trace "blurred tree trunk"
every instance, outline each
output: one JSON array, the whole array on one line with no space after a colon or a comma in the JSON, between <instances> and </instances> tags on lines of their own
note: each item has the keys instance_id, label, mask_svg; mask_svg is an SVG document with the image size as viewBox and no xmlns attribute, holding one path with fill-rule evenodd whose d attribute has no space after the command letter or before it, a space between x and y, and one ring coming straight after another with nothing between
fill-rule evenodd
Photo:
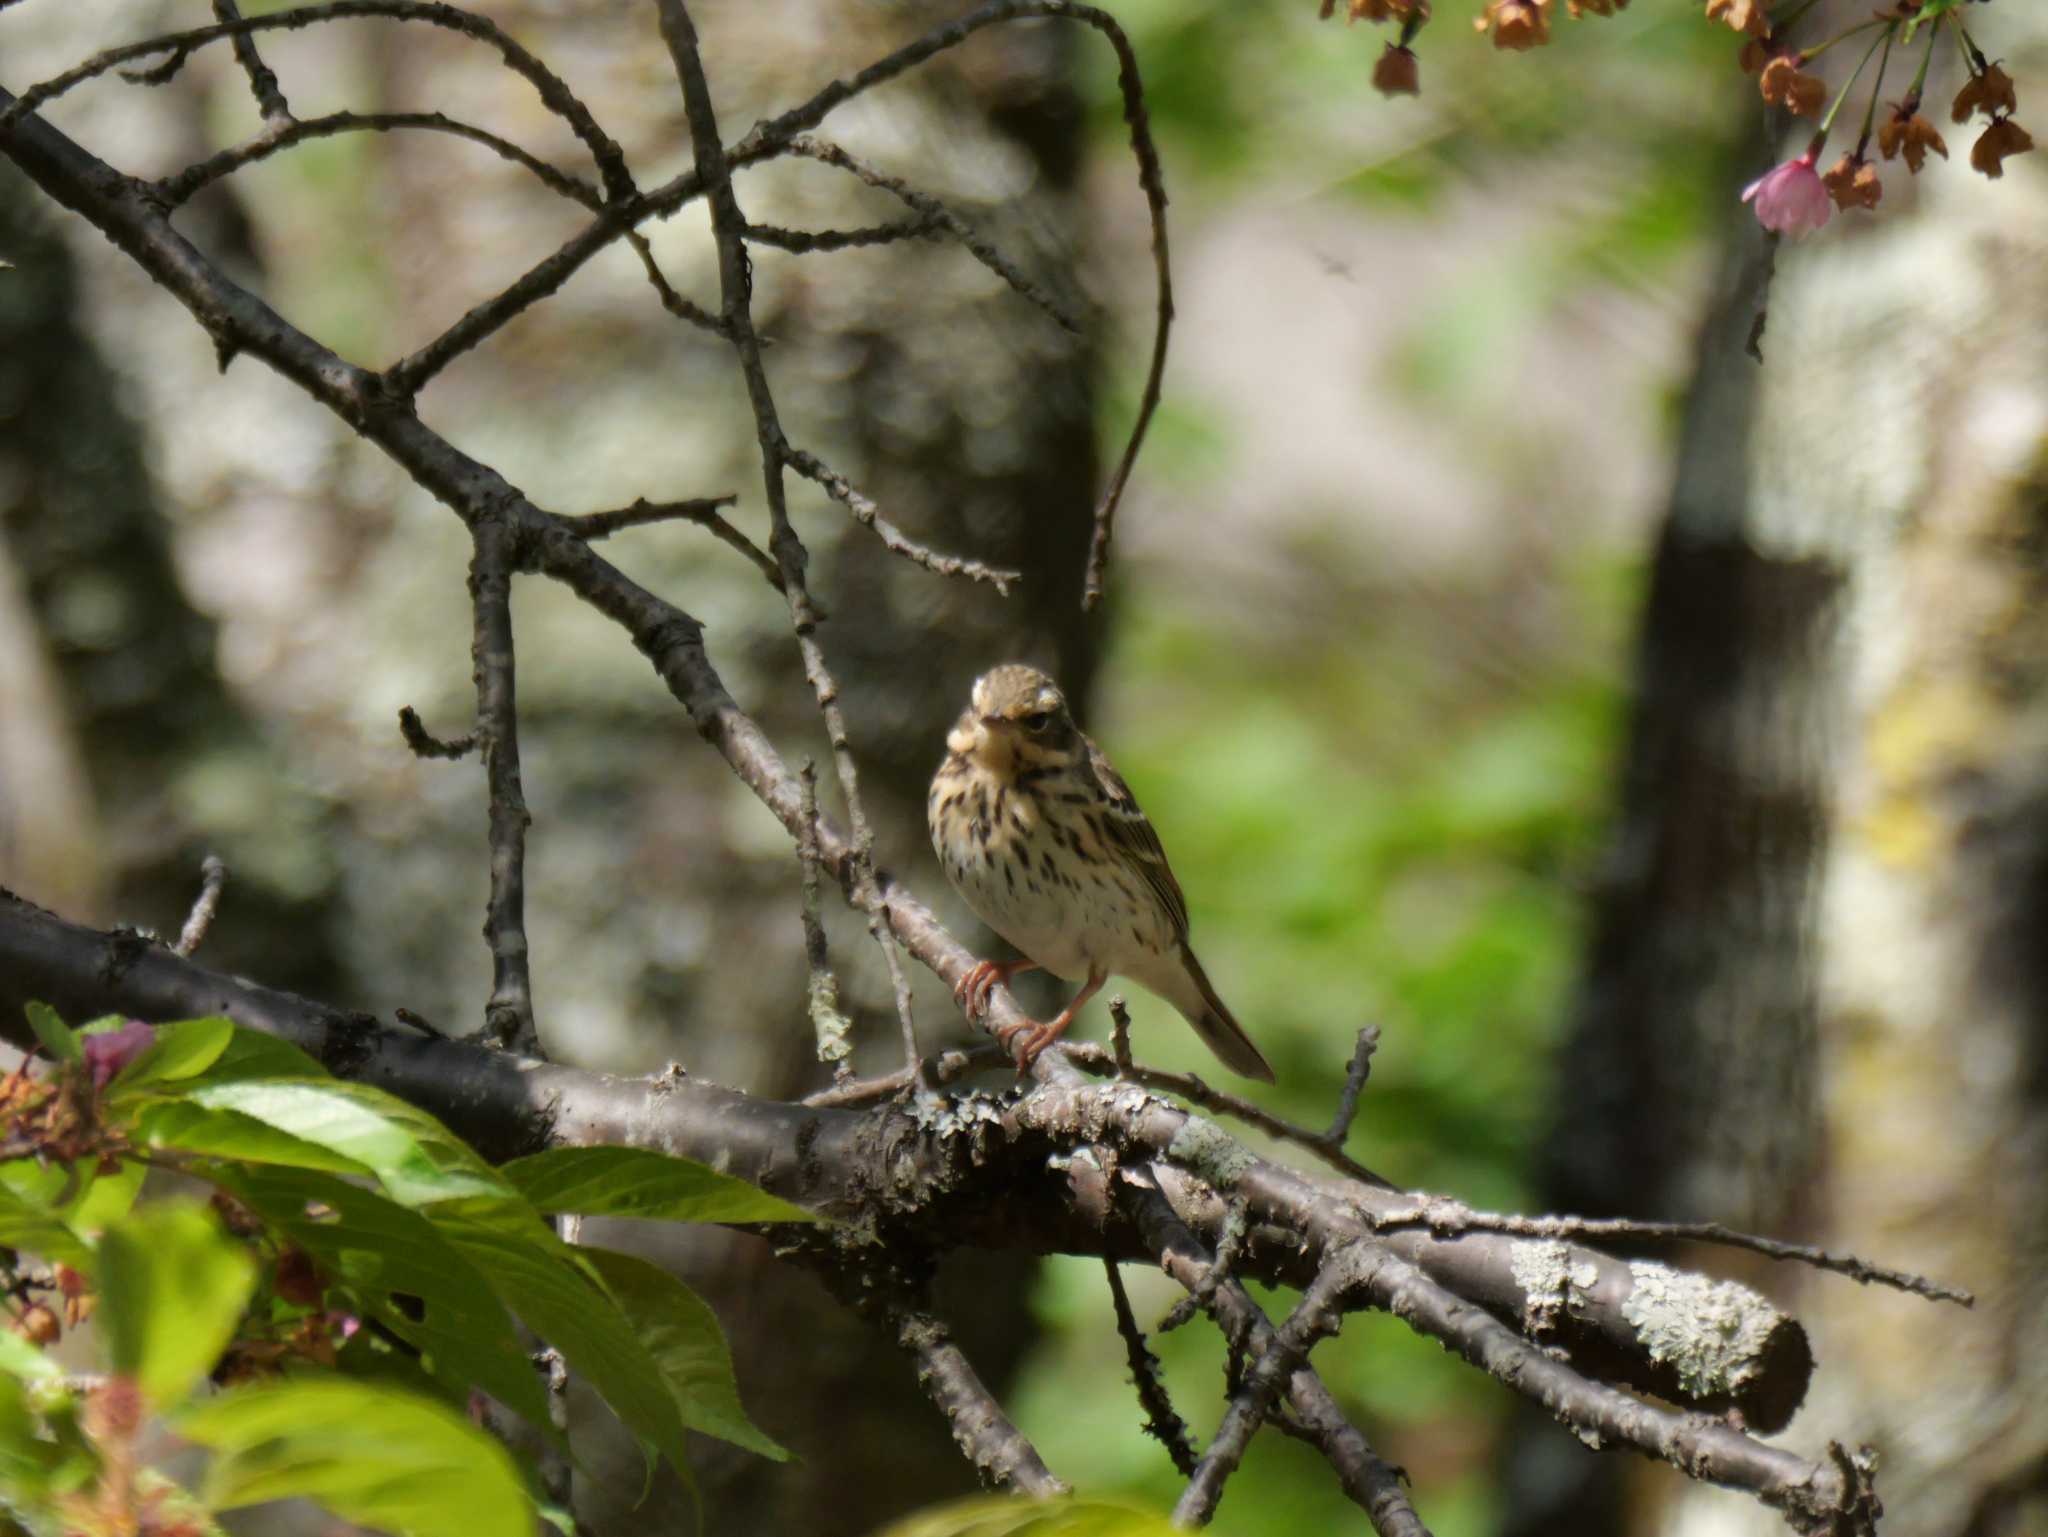
<instances>
[{"instance_id":1,"label":"blurred tree trunk","mask_svg":"<svg viewBox=\"0 0 2048 1537\"><path fill-rule=\"evenodd\" d=\"M1709 321L1687 414L1671 510L1655 557L1619 817L1563 1063L1544 1199L1558 1210L1723 1221L1852 1250L1976 1290L1969 1313L1826 1277L1712 1261L1765 1283L1809 1322L1821 1366L1815 1399L1786 1438L1810 1453L1823 1435L1876 1445L1891 1537L1985 1537L2048 1528L2048 931L2048 179L2022 160L1997 184L1967 169L1977 131L1943 123L1956 159L1913 182L1890 166L1884 206L1778 252L1761 368L1742 354L1761 286L1760 239L1745 218L1736 281ZM1518 1534L1772 1529L1761 1511L1535 1435L1516 1445L1507 1527ZM2048 44L2043 7L1988 7L1979 40L2020 79L2042 79ZM1936 73L1928 113L1943 118L1953 83Z\"/></svg>"}]
</instances>

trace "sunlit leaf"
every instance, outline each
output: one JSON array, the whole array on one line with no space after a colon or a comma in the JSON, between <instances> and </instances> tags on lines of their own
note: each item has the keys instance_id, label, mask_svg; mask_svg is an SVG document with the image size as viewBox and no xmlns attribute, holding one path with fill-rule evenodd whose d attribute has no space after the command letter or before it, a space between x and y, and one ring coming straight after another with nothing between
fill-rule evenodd
<instances>
[{"instance_id":1,"label":"sunlit leaf","mask_svg":"<svg viewBox=\"0 0 2048 1537\"><path fill-rule=\"evenodd\" d=\"M43 1049L57 1062L76 1063L82 1060L82 1047L76 1035L53 1009L43 1003L31 1001L26 1006L26 1014L32 1029Z\"/></svg>"},{"instance_id":2,"label":"sunlit leaf","mask_svg":"<svg viewBox=\"0 0 2048 1537\"><path fill-rule=\"evenodd\" d=\"M239 1113L347 1157L372 1171L392 1198L408 1206L476 1198L517 1200L512 1190L484 1161L429 1114L374 1087L322 1077L290 1079L254 1078L193 1086L188 1097L195 1104Z\"/></svg>"},{"instance_id":3,"label":"sunlit leaf","mask_svg":"<svg viewBox=\"0 0 2048 1537\"><path fill-rule=\"evenodd\" d=\"M118 1072L107 1086L109 1100L121 1095L136 1093L156 1084L191 1078L211 1067L225 1051L235 1030L230 1021L219 1016L171 1023L157 1028L154 1042Z\"/></svg>"},{"instance_id":4,"label":"sunlit leaf","mask_svg":"<svg viewBox=\"0 0 2048 1537\"><path fill-rule=\"evenodd\" d=\"M637 1147L558 1147L504 1164L500 1170L540 1211L705 1222L818 1222L813 1213L700 1163Z\"/></svg>"}]
</instances>

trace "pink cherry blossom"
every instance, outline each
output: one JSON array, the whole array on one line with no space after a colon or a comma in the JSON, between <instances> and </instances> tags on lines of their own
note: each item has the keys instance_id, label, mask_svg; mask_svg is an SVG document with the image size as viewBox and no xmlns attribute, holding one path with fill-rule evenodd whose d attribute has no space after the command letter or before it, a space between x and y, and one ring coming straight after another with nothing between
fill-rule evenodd
<instances>
[{"instance_id":1,"label":"pink cherry blossom","mask_svg":"<svg viewBox=\"0 0 2048 1537\"><path fill-rule=\"evenodd\" d=\"M95 1090L103 1090L110 1080L152 1044L155 1033L153 1027L138 1021L132 1021L122 1029L86 1035L81 1042L84 1060L91 1071Z\"/></svg>"},{"instance_id":2,"label":"pink cherry blossom","mask_svg":"<svg viewBox=\"0 0 2048 1537\"><path fill-rule=\"evenodd\" d=\"M1797 235L1822 228L1832 215L1832 204L1816 166L1820 146L1816 142L1801 156L1778 165L1744 189L1741 201L1753 204L1757 218L1766 230Z\"/></svg>"}]
</instances>

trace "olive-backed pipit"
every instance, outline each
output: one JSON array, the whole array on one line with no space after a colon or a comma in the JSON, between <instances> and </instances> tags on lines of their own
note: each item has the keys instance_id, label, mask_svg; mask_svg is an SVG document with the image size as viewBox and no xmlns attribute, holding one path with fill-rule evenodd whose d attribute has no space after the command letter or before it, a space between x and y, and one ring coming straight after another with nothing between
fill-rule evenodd
<instances>
[{"instance_id":1,"label":"olive-backed pipit","mask_svg":"<svg viewBox=\"0 0 2048 1537\"><path fill-rule=\"evenodd\" d=\"M1113 973L1130 977L1175 1005L1227 1067L1247 1076L1272 1082L1272 1069L1220 1001L1189 945L1186 903L1151 824L1099 748L1077 728L1055 682L1034 668L1013 664L996 667L975 683L970 704L947 737L948 754L929 788L928 817L935 850L947 875L979 917L1027 957L1021 961L977 963L956 989L963 1006L980 1015L995 983L1037 967L1084 986L1054 1020L1016 1029L1004 1042L1026 1066L1069 1026L1075 1013Z\"/></svg>"}]
</instances>

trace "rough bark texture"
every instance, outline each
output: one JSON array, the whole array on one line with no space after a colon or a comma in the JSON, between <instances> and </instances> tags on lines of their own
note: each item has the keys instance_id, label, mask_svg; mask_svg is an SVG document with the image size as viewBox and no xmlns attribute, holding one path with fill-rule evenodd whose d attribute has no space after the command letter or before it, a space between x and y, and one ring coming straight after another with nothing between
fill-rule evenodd
<instances>
[{"instance_id":1,"label":"rough bark texture","mask_svg":"<svg viewBox=\"0 0 2048 1537\"><path fill-rule=\"evenodd\" d=\"M2048 619L2048 177L2018 161L1994 184L1965 168L1979 126L1951 129L1944 109L1957 84L1937 69L1928 93L1957 158L1911 184L1893 168L1883 209L1778 252L1761 368L1741 355L1754 310L1756 254L1708 327L1644 627L1639 698L1615 843L1575 1016L1547 1199L1564 1208L1726 1221L1831 1242L1852 1231L1866 1251L1976 1290L1976 1311L1934 1318L1824 1277L1799 1283L1826 1382L1788 1441L1809 1453L1821 1432L1878 1447L1887 1531L1897 1537L2037 1531L2048 1517L2048 1204L2048 971ZM1688 1491L1654 1520L1624 1492L1626 1470L1524 1446L1514 1531L1756 1530L1737 1504ZM2048 14L2010 5L1987 9L1980 43L2018 77L2038 79L2048 58Z\"/></svg>"}]
</instances>

